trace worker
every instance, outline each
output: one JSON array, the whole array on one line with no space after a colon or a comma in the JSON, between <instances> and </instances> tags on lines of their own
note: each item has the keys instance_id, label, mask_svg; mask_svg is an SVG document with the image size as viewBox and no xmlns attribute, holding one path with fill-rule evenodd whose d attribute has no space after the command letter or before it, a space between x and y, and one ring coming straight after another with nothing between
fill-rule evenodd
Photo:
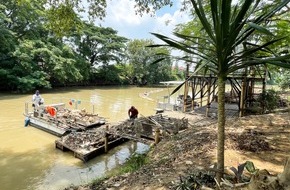
<instances>
[{"instance_id":1,"label":"worker","mask_svg":"<svg viewBox=\"0 0 290 190\"><path fill-rule=\"evenodd\" d=\"M34 107L38 106L37 107L42 104L44 103L43 99L40 94L39 91L40 90L36 90L35 94L32 96L32 102L33 102L32 106Z\"/></svg>"},{"instance_id":2,"label":"worker","mask_svg":"<svg viewBox=\"0 0 290 190\"><path fill-rule=\"evenodd\" d=\"M128 115L130 119L134 119L138 117L138 113L139 113L137 109L133 106L131 106L131 107L128 111Z\"/></svg>"}]
</instances>

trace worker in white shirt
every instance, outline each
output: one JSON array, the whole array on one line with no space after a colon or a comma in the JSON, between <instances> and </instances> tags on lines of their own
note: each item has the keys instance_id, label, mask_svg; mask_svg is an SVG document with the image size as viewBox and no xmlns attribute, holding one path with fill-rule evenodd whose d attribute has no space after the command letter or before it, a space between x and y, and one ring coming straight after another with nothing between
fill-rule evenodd
<instances>
[{"instance_id":1,"label":"worker in white shirt","mask_svg":"<svg viewBox=\"0 0 290 190\"><path fill-rule=\"evenodd\" d=\"M44 103L43 99L40 94L39 91L40 90L36 90L35 94L32 96L32 102L33 102L32 106L35 107L40 105Z\"/></svg>"}]
</instances>

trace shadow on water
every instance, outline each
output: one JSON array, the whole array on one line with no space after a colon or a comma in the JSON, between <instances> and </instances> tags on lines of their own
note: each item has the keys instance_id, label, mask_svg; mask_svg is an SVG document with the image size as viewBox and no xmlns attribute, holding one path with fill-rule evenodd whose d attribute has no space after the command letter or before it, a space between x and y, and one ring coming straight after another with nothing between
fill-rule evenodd
<instances>
[{"instance_id":1,"label":"shadow on water","mask_svg":"<svg viewBox=\"0 0 290 190\"><path fill-rule=\"evenodd\" d=\"M26 97L28 97L28 95L26 94L21 94L23 95L17 94L0 93L0 101L3 100L15 100L19 99L20 100ZM32 99L32 94L31 97Z\"/></svg>"},{"instance_id":2,"label":"shadow on water","mask_svg":"<svg viewBox=\"0 0 290 190\"><path fill-rule=\"evenodd\" d=\"M50 89L40 89L40 94L51 94L70 93L76 93L80 92L84 90L117 90L115 89L123 90L136 89L136 86L132 85L128 85L124 86L91 86L71 87L58 87ZM0 100L4 100L19 99L27 97L31 98L35 91L33 89L33 91L25 93L16 93L4 92L0 92ZM145 89L146 92L149 89L163 88L161 87L163 86L141 86L143 87L138 87L138 89Z\"/></svg>"},{"instance_id":3,"label":"shadow on water","mask_svg":"<svg viewBox=\"0 0 290 190\"><path fill-rule=\"evenodd\" d=\"M8 189L21 190L25 189L29 184L36 183L38 178L40 178L45 175L45 171L49 169L50 164L46 163L50 160L43 156L39 156L41 153L34 151L27 151L24 153L19 153L11 151L5 150L0 150L1 159L0 166L1 170L0 189Z\"/></svg>"}]
</instances>

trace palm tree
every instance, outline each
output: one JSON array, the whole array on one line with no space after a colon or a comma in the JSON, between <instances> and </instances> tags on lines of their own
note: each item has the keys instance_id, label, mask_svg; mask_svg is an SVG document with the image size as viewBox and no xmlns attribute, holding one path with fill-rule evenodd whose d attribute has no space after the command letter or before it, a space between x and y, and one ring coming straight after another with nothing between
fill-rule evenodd
<instances>
[{"instance_id":1,"label":"palm tree","mask_svg":"<svg viewBox=\"0 0 290 190\"><path fill-rule=\"evenodd\" d=\"M155 45L156 46L167 46L175 48L187 53L197 55L201 61L196 64L195 70L197 71L202 68L206 68L217 76L218 80L218 136L217 159L217 179L220 184L223 175L224 167L224 151L225 129L225 82L228 75L233 72L250 66L254 66L264 64L271 64L282 67L289 68L290 54L278 55L270 50L269 46L280 40L275 38L264 26L267 21L288 4L290 0L279 1L279 3L268 4L266 9L261 9L261 0L244 0L235 4L230 0L210 0L209 12L205 10L202 0L189 0L193 6L194 12L201 23L204 31L205 36L201 37L174 33L176 37L178 37L180 41L158 34L154 33L152 34L167 44ZM257 32L272 36L273 39L263 44L253 44L251 39ZM182 59L187 62L194 62L194 60L188 59L185 55ZM181 86L181 85L172 92L176 92Z\"/></svg>"}]
</instances>

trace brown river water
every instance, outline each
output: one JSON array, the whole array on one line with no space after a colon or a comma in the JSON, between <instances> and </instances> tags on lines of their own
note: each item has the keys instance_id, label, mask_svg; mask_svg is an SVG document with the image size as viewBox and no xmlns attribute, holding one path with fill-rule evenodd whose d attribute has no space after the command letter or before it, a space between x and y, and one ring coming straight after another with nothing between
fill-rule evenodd
<instances>
[{"instance_id":1,"label":"brown river water","mask_svg":"<svg viewBox=\"0 0 290 190\"><path fill-rule=\"evenodd\" d=\"M0 174L0 190L60 190L72 184L76 185L90 182L94 179L102 176L124 163L127 158L135 151L140 152L148 150L148 146L140 143L129 142L110 150L108 154L101 155L85 163L78 159L73 157L72 152L63 152L55 148L54 141L59 138L48 133L30 126L24 128L24 122L25 118L23 114L25 110L25 102L32 100L32 94L20 95L0 93ZM147 116L155 114L155 110L157 103L163 96L168 95L169 91L166 87L162 88L136 87L88 87L84 88L77 88L55 89L47 91L40 91L41 96L44 98L45 104L64 102L69 108L69 101L73 99L80 104L73 104L71 108L85 109L89 112L94 112L106 118L109 123L126 120L128 117L127 110L133 105L138 109L141 115ZM148 98L139 96L147 91Z\"/></svg>"}]
</instances>

